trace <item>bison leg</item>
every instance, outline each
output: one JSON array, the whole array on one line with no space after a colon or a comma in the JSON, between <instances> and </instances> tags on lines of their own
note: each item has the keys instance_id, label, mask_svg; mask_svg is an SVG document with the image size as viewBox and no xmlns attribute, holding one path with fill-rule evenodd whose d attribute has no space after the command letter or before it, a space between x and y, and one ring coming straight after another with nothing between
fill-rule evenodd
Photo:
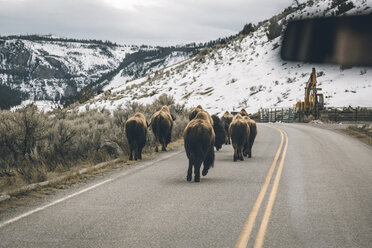
<instances>
[{"instance_id":1,"label":"bison leg","mask_svg":"<svg viewBox=\"0 0 372 248\"><path fill-rule=\"evenodd\" d=\"M136 148L135 151L135 160L139 159L138 158L138 148Z\"/></svg>"},{"instance_id":2,"label":"bison leg","mask_svg":"<svg viewBox=\"0 0 372 248\"><path fill-rule=\"evenodd\" d=\"M252 151L253 143L255 141L250 141L248 151L248 156L250 159L252 155Z\"/></svg>"},{"instance_id":3,"label":"bison leg","mask_svg":"<svg viewBox=\"0 0 372 248\"><path fill-rule=\"evenodd\" d=\"M243 156L248 156L249 152L249 144L248 143L244 145L243 154Z\"/></svg>"},{"instance_id":4,"label":"bison leg","mask_svg":"<svg viewBox=\"0 0 372 248\"><path fill-rule=\"evenodd\" d=\"M238 150L238 157L242 162L244 160L243 155L243 147L240 147Z\"/></svg>"},{"instance_id":5,"label":"bison leg","mask_svg":"<svg viewBox=\"0 0 372 248\"><path fill-rule=\"evenodd\" d=\"M142 149L144 148L139 148L139 151L138 158L142 160Z\"/></svg>"},{"instance_id":6,"label":"bison leg","mask_svg":"<svg viewBox=\"0 0 372 248\"><path fill-rule=\"evenodd\" d=\"M167 151L166 148L166 146L163 142L162 147L162 151Z\"/></svg>"},{"instance_id":7,"label":"bison leg","mask_svg":"<svg viewBox=\"0 0 372 248\"><path fill-rule=\"evenodd\" d=\"M130 153L129 160L133 160L133 151L134 150L130 149Z\"/></svg>"},{"instance_id":8,"label":"bison leg","mask_svg":"<svg viewBox=\"0 0 372 248\"><path fill-rule=\"evenodd\" d=\"M192 177L192 163L190 159L189 161L189 166L187 174L187 181L191 181Z\"/></svg>"},{"instance_id":9,"label":"bison leg","mask_svg":"<svg viewBox=\"0 0 372 248\"><path fill-rule=\"evenodd\" d=\"M236 162L238 158L238 149L236 145L233 145L234 151L233 161Z\"/></svg>"},{"instance_id":10,"label":"bison leg","mask_svg":"<svg viewBox=\"0 0 372 248\"><path fill-rule=\"evenodd\" d=\"M194 169L194 181L196 182L200 182L200 171L201 163L197 164L195 164Z\"/></svg>"}]
</instances>

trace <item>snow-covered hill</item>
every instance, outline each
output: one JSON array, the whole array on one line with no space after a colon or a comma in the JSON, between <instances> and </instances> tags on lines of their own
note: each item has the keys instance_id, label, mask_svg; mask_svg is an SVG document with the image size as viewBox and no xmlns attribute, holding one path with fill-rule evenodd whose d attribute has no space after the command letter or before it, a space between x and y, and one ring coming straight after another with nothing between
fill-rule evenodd
<instances>
[{"instance_id":1,"label":"snow-covered hill","mask_svg":"<svg viewBox=\"0 0 372 248\"><path fill-rule=\"evenodd\" d=\"M207 44L190 44L182 46L162 47L117 45L108 41L86 40L77 40L48 36L30 35L32 36L14 36L0 37L0 108L7 108L22 103L30 103L29 99L44 109L49 109L60 104L69 104L79 99L80 92L89 85L93 89L100 89L113 80L116 75L120 75L121 79L127 81L133 80L155 71L188 58L199 52ZM211 41L210 45L214 44L219 41Z\"/></svg>"},{"instance_id":2,"label":"snow-covered hill","mask_svg":"<svg viewBox=\"0 0 372 248\"><path fill-rule=\"evenodd\" d=\"M313 67L317 70L318 84L325 96L326 106L372 106L372 70L367 68L357 68L341 69L337 66L283 62L279 57L280 36L270 40L267 34L271 22L276 22L280 25L284 25L288 20L318 16L327 16L345 14L371 13L372 0L313 0L295 7L290 7L276 16L257 25L254 31L247 35L242 35L224 45L218 45L210 49L204 49L197 56L167 68L161 69L142 78L128 82L126 77L116 76L112 82L105 87L107 91L86 103L91 108L104 108L112 110L131 102L149 103L164 93L172 95L178 103L183 103L190 107L200 104L212 113L220 113L226 110L237 110L243 107L254 113L260 108L273 107L285 107L292 106L304 97L304 88ZM85 110L85 106L80 106L80 110Z\"/></svg>"},{"instance_id":3,"label":"snow-covered hill","mask_svg":"<svg viewBox=\"0 0 372 248\"><path fill-rule=\"evenodd\" d=\"M106 73L119 65L127 53L137 52L137 48L126 46L121 46L107 42L71 41L51 37L27 36L21 37L0 37L0 85L9 92L19 92L19 100L29 99L38 100L46 100L59 101L65 98L73 97L83 88L96 80Z\"/></svg>"}]
</instances>

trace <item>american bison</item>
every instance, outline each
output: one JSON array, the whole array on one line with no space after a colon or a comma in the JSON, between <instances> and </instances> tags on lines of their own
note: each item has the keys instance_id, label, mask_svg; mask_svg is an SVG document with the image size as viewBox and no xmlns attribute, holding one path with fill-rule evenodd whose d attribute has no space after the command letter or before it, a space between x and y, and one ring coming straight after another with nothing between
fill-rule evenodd
<instances>
[{"instance_id":1,"label":"american bison","mask_svg":"<svg viewBox=\"0 0 372 248\"><path fill-rule=\"evenodd\" d=\"M243 152L244 148L249 141L250 130L247 121L243 119L243 117L238 113L239 114L235 115L230 125L229 130L229 131L231 135L232 144L234 149L234 153L233 160L237 162L237 159L244 160L243 157Z\"/></svg>"},{"instance_id":2,"label":"american bison","mask_svg":"<svg viewBox=\"0 0 372 248\"><path fill-rule=\"evenodd\" d=\"M247 122L249 126L250 130L249 138L249 142L246 145L244 149L244 156L248 156L250 159L252 155L252 149L256 135L257 135L257 126L255 121L251 119L247 116L244 116L244 118Z\"/></svg>"},{"instance_id":3,"label":"american bison","mask_svg":"<svg viewBox=\"0 0 372 248\"><path fill-rule=\"evenodd\" d=\"M213 127L215 134L215 140L214 147L215 145L217 152L220 148L221 149L223 143L224 145L225 141L225 132L223 124L219 117L216 115L212 115L211 117L213 121Z\"/></svg>"},{"instance_id":4,"label":"american bison","mask_svg":"<svg viewBox=\"0 0 372 248\"><path fill-rule=\"evenodd\" d=\"M192 169L194 165L194 178L195 182L200 182L200 169L202 162L204 165L202 172L203 176L207 175L209 168L214 166L214 152L215 134L212 126L209 120L208 113L204 112L200 112L189 122L184 131L184 144L187 156L189 160L189 165L187 175L187 181L191 181L192 177Z\"/></svg>"},{"instance_id":5,"label":"american bison","mask_svg":"<svg viewBox=\"0 0 372 248\"><path fill-rule=\"evenodd\" d=\"M159 142L162 146L162 151L166 151L166 146L170 143L171 139L171 135L173 126L173 122L175 118L172 114L171 116L168 106L164 106L157 112L152 115L149 125L147 126L151 126L151 128L155 136L156 141L155 142L155 151L158 152L158 144Z\"/></svg>"},{"instance_id":6,"label":"american bison","mask_svg":"<svg viewBox=\"0 0 372 248\"><path fill-rule=\"evenodd\" d=\"M229 127L232 121L233 117L233 115L228 112L230 111L226 111L221 118L222 121L224 126L225 132L225 144L231 144L231 137L229 131Z\"/></svg>"},{"instance_id":7,"label":"american bison","mask_svg":"<svg viewBox=\"0 0 372 248\"><path fill-rule=\"evenodd\" d=\"M201 105L198 105L198 106L192 109L189 113L189 121L191 121L197 114L198 113L202 111L203 111L203 109Z\"/></svg>"},{"instance_id":8,"label":"american bison","mask_svg":"<svg viewBox=\"0 0 372 248\"><path fill-rule=\"evenodd\" d=\"M199 112L206 112L208 114L208 118L212 126L213 124L213 120L209 114L208 112L204 111L204 110L201 105L198 105L198 106L192 109L189 113L189 118L190 122Z\"/></svg>"},{"instance_id":9,"label":"american bison","mask_svg":"<svg viewBox=\"0 0 372 248\"><path fill-rule=\"evenodd\" d=\"M130 149L130 153L129 160L133 160L133 152L135 160L140 159L142 159L142 150L145 145L146 141L147 131L147 125L145 116L141 113L137 112L134 116L130 118L126 121L125 128L126 135L129 145Z\"/></svg>"},{"instance_id":10,"label":"american bison","mask_svg":"<svg viewBox=\"0 0 372 248\"><path fill-rule=\"evenodd\" d=\"M244 108L242 109L241 110L239 113L242 117L249 116L245 109Z\"/></svg>"}]
</instances>

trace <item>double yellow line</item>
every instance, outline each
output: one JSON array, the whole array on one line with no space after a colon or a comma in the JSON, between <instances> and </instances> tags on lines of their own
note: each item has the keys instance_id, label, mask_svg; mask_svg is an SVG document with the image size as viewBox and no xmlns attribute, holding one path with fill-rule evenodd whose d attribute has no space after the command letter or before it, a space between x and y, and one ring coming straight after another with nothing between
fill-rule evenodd
<instances>
[{"instance_id":1,"label":"double yellow line","mask_svg":"<svg viewBox=\"0 0 372 248\"><path fill-rule=\"evenodd\" d=\"M264 239L266 232L272 209L274 204L278 189L280 180L287 151L288 143L288 137L287 133L280 129L276 127L272 126L267 127L273 128L280 132L281 138L280 145L276 153L263 185L261 189L254 205L252 209L245 225L241 233L235 246L235 248L246 248L256 219L258 213L266 193L279 158L281 153L282 154L280 162L273 183L267 204L256 239L254 245L255 248L259 248L263 246ZM282 150L284 143L284 148L282 152Z\"/></svg>"}]
</instances>

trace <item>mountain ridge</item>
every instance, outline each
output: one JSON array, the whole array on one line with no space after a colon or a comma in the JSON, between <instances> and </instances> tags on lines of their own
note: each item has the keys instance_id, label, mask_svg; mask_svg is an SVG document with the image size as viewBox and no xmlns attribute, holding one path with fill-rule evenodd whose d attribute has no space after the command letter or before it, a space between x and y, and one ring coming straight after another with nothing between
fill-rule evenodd
<instances>
[{"instance_id":1,"label":"mountain ridge","mask_svg":"<svg viewBox=\"0 0 372 248\"><path fill-rule=\"evenodd\" d=\"M288 7L281 13L275 15L270 19L258 23L250 33L239 36L225 44L202 50L198 55L186 61L161 71L149 74L145 77L129 82L117 75L105 89L110 91L94 98L86 104L90 108L103 108L111 110L122 107L128 102L149 103L164 93L173 96L178 103L184 103L188 108L200 104L212 113L222 113L227 109L233 111L244 107L253 113L260 108L277 107L289 107L293 105L304 97L304 88L313 67L317 69L318 83L323 89L327 106L371 106L372 84L369 68L342 68L332 65L327 65L285 62L281 60L279 56L280 37L281 27L279 33L275 29L275 25L283 27L289 20L316 17L331 16L347 14L367 14L371 12L372 1L360 0L330 0L326 1L312 0L295 7ZM79 110L84 110L85 106L80 106Z\"/></svg>"}]
</instances>

